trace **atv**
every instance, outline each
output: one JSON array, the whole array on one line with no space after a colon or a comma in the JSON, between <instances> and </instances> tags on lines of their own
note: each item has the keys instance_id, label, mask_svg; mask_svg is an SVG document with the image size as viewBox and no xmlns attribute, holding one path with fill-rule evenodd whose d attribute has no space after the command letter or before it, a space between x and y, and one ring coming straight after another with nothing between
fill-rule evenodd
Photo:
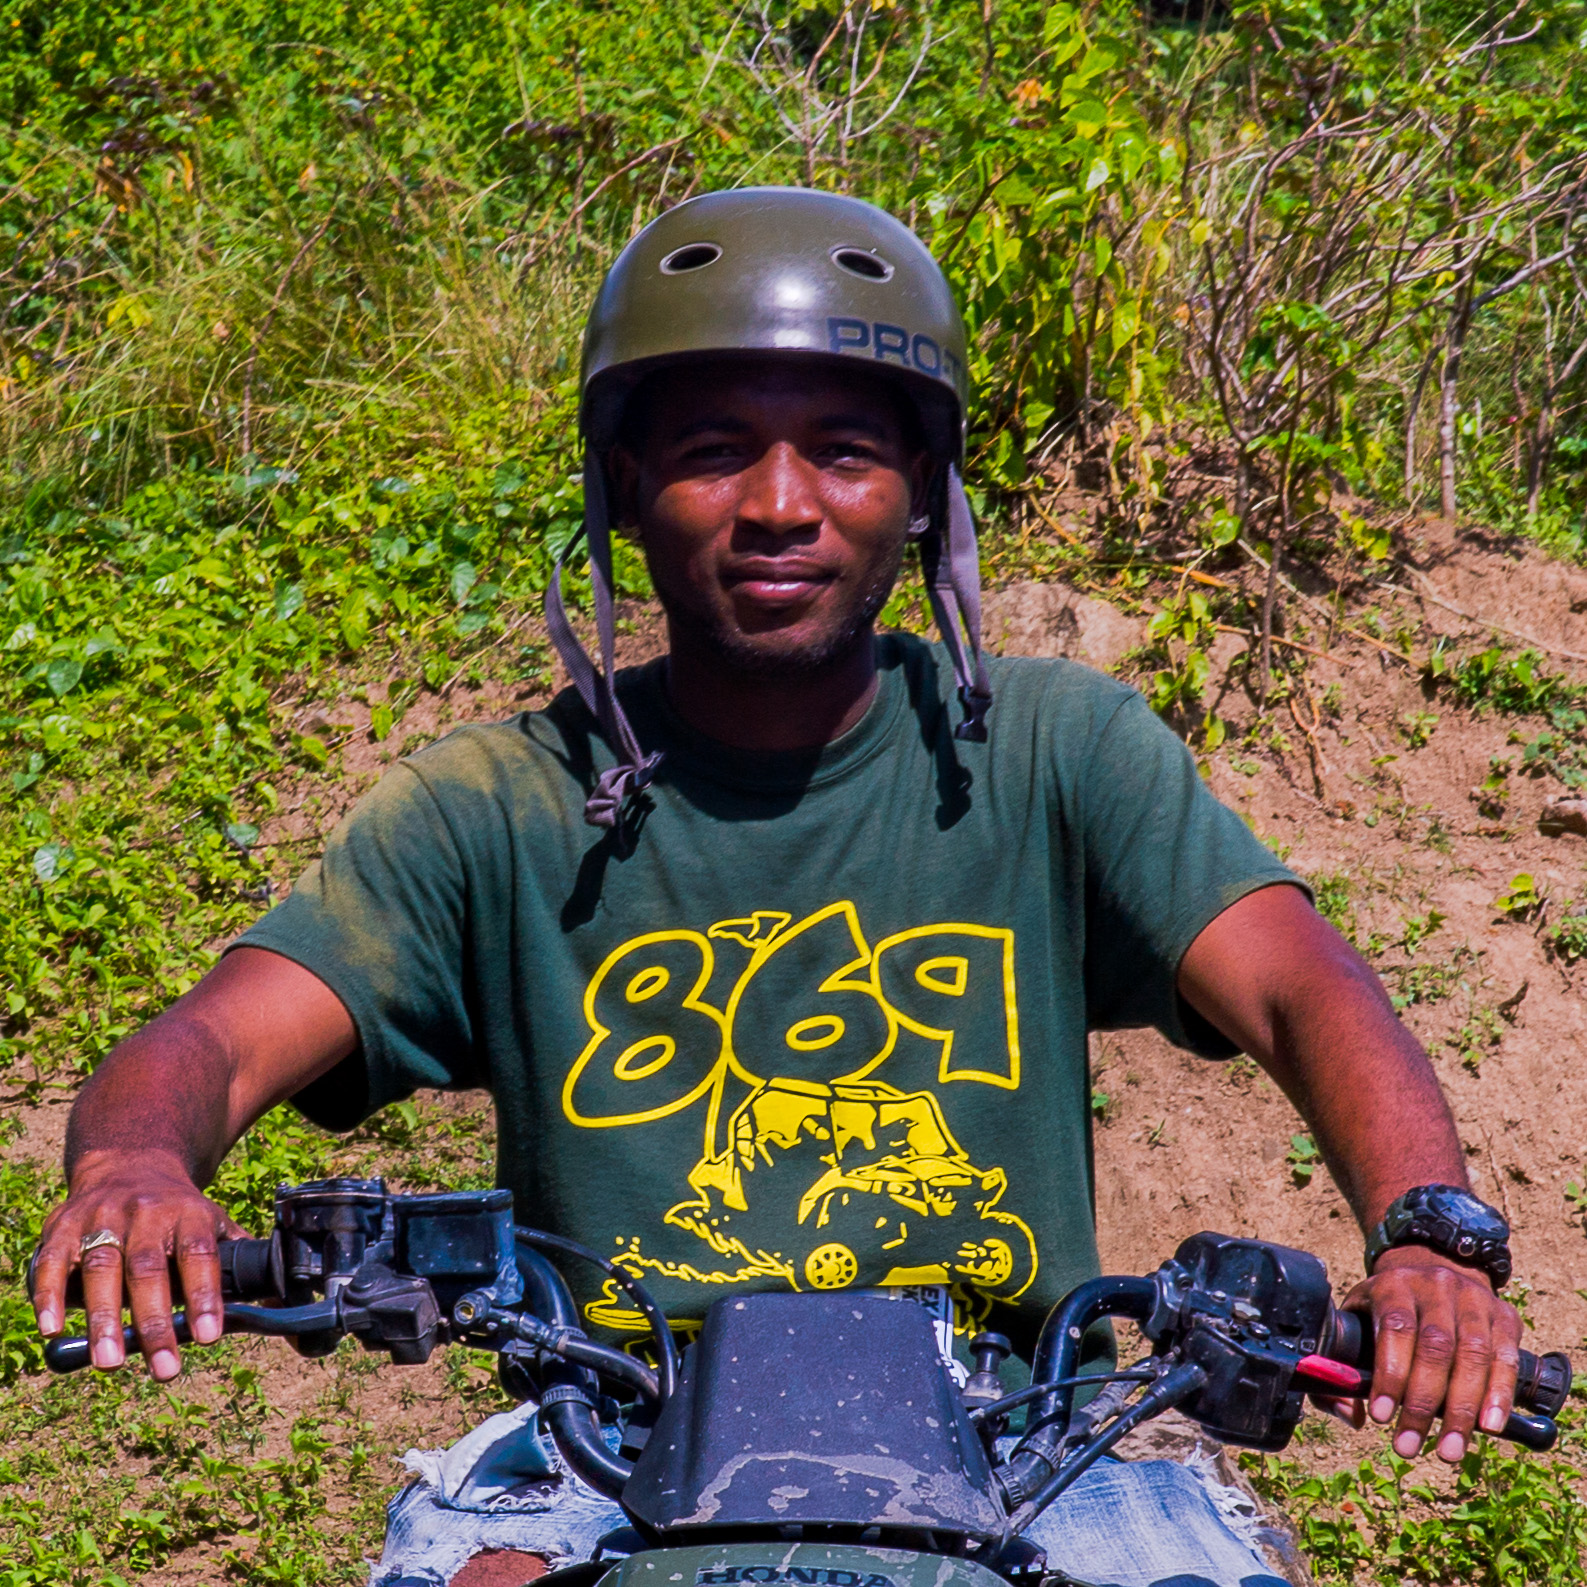
<instances>
[{"instance_id":1,"label":"atv","mask_svg":"<svg viewBox=\"0 0 1587 1587\"><path fill-rule=\"evenodd\" d=\"M541 1578L554 1587L972 1587L1067 1582L1026 1535L1036 1517L1134 1428L1174 1407L1226 1444L1277 1452L1291 1440L1310 1396L1336 1401L1370 1394L1372 1342L1358 1314L1336 1310L1323 1264L1305 1251L1207 1232L1190 1237L1153 1275L1098 1277L1074 1289L1048 1316L1033 1353L1029 1386L1008 1392L999 1370L1011 1347L1004 1336L982 1332L970 1341L975 1371L957 1373L943 1355L930 1310L884 1291L831 1289L718 1299L685 1355L645 1287L623 1267L565 1237L515 1224L510 1191L391 1195L381 1180L334 1179L278 1189L270 1238L221 1242L225 1330L287 1337L304 1355L325 1355L348 1335L397 1363L421 1363L444 1343L494 1352L504 1387L519 1400L533 1400L568 1469L620 1505L630 1524L602 1540L593 1558ZM557 1263L590 1262L627 1295L649 1329L647 1359L587 1337ZM1551 1448L1572 1377L1567 1356L1522 1354L1516 1407L1502 1435L1535 1451ZM1087 1329L1104 1318L1132 1319L1153 1350L1125 1371L1081 1374L1080 1348ZM59 1337L45 1347L47 1365L63 1373L89 1365L87 1340Z\"/></svg>"}]
</instances>

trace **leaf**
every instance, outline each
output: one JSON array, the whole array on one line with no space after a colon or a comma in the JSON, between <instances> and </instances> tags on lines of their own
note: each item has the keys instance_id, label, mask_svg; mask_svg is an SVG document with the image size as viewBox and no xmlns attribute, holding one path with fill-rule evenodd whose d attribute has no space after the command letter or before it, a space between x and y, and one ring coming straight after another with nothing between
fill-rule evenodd
<instances>
[{"instance_id":1,"label":"leaf","mask_svg":"<svg viewBox=\"0 0 1587 1587\"><path fill-rule=\"evenodd\" d=\"M371 711L370 726L371 735L377 742L384 741L391 733L394 723L394 714L389 704L382 703L374 706Z\"/></svg>"},{"instance_id":2,"label":"leaf","mask_svg":"<svg viewBox=\"0 0 1587 1587\"><path fill-rule=\"evenodd\" d=\"M275 616L280 621L287 621L303 608L305 599L301 583L282 583L278 584L274 593L273 604Z\"/></svg>"},{"instance_id":3,"label":"leaf","mask_svg":"<svg viewBox=\"0 0 1587 1587\"><path fill-rule=\"evenodd\" d=\"M111 303L106 313L106 325L113 325L124 318L130 329L137 330L148 324L153 315L136 294L125 293Z\"/></svg>"},{"instance_id":4,"label":"leaf","mask_svg":"<svg viewBox=\"0 0 1587 1587\"><path fill-rule=\"evenodd\" d=\"M328 752L324 741L315 735L297 735L294 744L294 751L300 762L314 769L323 770L328 762Z\"/></svg>"},{"instance_id":5,"label":"leaf","mask_svg":"<svg viewBox=\"0 0 1587 1587\"><path fill-rule=\"evenodd\" d=\"M1233 543L1238 537L1240 529L1240 518L1234 513L1225 511L1215 514L1209 523L1207 537L1210 544L1214 547L1222 547Z\"/></svg>"},{"instance_id":6,"label":"leaf","mask_svg":"<svg viewBox=\"0 0 1587 1587\"><path fill-rule=\"evenodd\" d=\"M463 604L479 578L478 571L472 563L466 560L460 560L453 565L450 581L450 588L453 601L458 605Z\"/></svg>"},{"instance_id":7,"label":"leaf","mask_svg":"<svg viewBox=\"0 0 1587 1587\"><path fill-rule=\"evenodd\" d=\"M223 830L226 838L234 845L245 852L258 842L260 830L255 824L244 822L232 822L226 824Z\"/></svg>"},{"instance_id":8,"label":"leaf","mask_svg":"<svg viewBox=\"0 0 1587 1587\"><path fill-rule=\"evenodd\" d=\"M293 484L299 479L298 471L286 467L262 466L253 469L246 474L243 480L243 489L250 490L281 484Z\"/></svg>"},{"instance_id":9,"label":"leaf","mask_svg":"<svg viewBox=\"0 0 1587 1587\"><path fill-rule=\"evenodd\" d=\"M80 659L69 657L59 657L49 663L45 675L47 684L52 694L57 698L61 698L75 687L82 677L84 663Z\"/></svg>"},{"instance_id":10,"label":"leaf","mask_svg":"<svg viewBox=\"0 0 1587 1587\"><path fill-rule=\"evenodd\" d=\"M57 713L43 719L39 725L42 733L44 750L47 755L58 755L71 746L78 724L69 714Z\"/></svg>"},{"instance_id":11,"label":"leaf","mask_svg":"<svg viewBox=\"0 0 1587 1587\"><path fill-rule=\"evenodd\" d=\"M32 856L32 869L39 882L47 883L56 879L76 858L74 850L68 845L58 842L50 842L37 849Z\"/></svg>"},{"instance_id":12,"label":"leaf","mask_svg":"<svg viewBox=\"0 0 1587 1587\"><path fill-rule=\"evenodd\" d=\"M355 652L362 648L369 636L373 604L369 591L363 588L354 588L345 598L339 611L339 625L348 648Z\"/></svg>"}]
</instances>

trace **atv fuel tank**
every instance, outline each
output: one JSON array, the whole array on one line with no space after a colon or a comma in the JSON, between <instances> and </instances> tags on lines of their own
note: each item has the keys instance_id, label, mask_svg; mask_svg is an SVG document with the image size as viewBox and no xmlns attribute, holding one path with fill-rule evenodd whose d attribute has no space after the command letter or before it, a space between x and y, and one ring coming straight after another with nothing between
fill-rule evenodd
<instances>
[{"instance_id":1,"label":"atv fuel tank","mask_svg":"<svg viewBox=\"0 0 1587 1587\"><path fill-rule=\"evenodd\" d=\"M620 1563L601 1579L600 1587L1008 1587L1007 1581L971 1560L854 1544L786 1543L724 1544L704 1547L664 1548L640 1553Z\"/></svg>"},{"instance_id":2,"label":"atv fuel tank","mask_svg":"<svg viewBox=\"0 0 1587 1587\"><path fill-rule=\"evenodd\" d=\"M882 1534L929 1531L982 1540L999 1533L1006 1518L994 1500L986 1455L939 1353L932 1320L919 1304L858 1291L822 1294L758 1294L719 1300L708 1311L700 1337L687 1353L679 1389L664 1406L621 1498L626 1511L657 1533L756 1528L795 1538L799 1527L878 1528ZM851 1587L822 1581L802 1587Z\"/></svg>"}]
</instances>

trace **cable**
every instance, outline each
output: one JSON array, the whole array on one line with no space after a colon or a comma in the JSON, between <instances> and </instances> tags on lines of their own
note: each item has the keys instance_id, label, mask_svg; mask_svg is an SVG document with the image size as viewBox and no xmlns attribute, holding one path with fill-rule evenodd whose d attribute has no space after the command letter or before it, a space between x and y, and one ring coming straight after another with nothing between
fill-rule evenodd
<instances>
[{"instance_id":1,"label":"cable","mask_svg":"<svg viewBox=\"0 0 1587 1587\"><path fill-rule=\"evenodd\" d=\"M969 1420L976 1424L1003 1414L1044 1396L1055 1388L1072 1388L1084 1386L1101 1386L1113 1383L1149 1383L1159 1375L1154 1371L1133 1369L1109 1374L1086 1374L1044 1383L1034 1383L999 1400L969 1412Z\"/></svg>"},{"instance_id":2,"label":"cable","mask_svg":"<svg viewBox=\"0 0 1587 1587\"><path fill-rule=\"evenodd\" d=\"M664 1313L641 1283L625 1270L584 1245L562 1236L524 1226L515 1226L515 1239L533 1248L552 1251L585 1260L602 1270L626 1291L646 1318L656 1347L658 1388L661 1399L664 1403L676 1391L680 1362L679 1352Z\"/></svg>"}]
</instances>

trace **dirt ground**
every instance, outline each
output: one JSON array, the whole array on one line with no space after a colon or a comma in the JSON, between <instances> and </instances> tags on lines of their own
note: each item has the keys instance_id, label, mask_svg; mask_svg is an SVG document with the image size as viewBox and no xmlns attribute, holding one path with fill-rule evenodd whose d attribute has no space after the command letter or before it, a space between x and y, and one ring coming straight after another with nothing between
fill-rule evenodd
<instances>
[{"instance_id":1,"label":"dirt ground","mask_svg":"<svg viewBox=\"0 0 1587 1587\"><path fill-rule=\"evenodd\" d=\"M1205 758L1210 783L1302 876L1326 878L1393 989L1421 988L1404 1017L1428 1047L1456 1114L1476 1190L1510 1216L1533 1349L1566 1348L1587 1369L1587 1235L1565 1187L1587 1177L1587 1087L1579 1077L1585 1017L1577 970L1549 957L1543 932L1567 903L1587 896L1587 838L1541 835L1537 818L1555 783L1512 775L1503 812L1483 814L1473 796L1495 757L1512 757L1541 724L1468 711L1425 692L1415 669L1306 609L1290 639L1316 652L1306 682L1270 729L1247 741L1257 710L1241 684L1243 636L1220 635L1218 711L1231 726L1225 746ZM1096 1131L1097 1209L1104 1265L1114 1271L1148 1271L1198 1229L1251 1234L1317 1251L1342 1294L1361 1274L1361 1235L1324 1169L1299 1184L1290 1157L1304 1125L1273 1085L1247 1062L1208 1063L1174 1050L1152 1032L1101 1035L1093 1040L1094 1087L1108 1098ZM1548 647L1550 669L1587 677L1587 574L1552 563L1536 552L1426 522L1380 587L1359 591L1349 627L1378 612L1383 634L1416 626L1420 655L1433 635ZM343 780L333 793L303 791L263 834L281 885L311 856L321 834L397 753L464 720L504 716L543 701L543 689L492 686L419 699L384 745L369 741L367 702L317 708L327 735L342 740ZM989 597L986 629L994 647L1025 654L1072 654L1131 676L1130 649L1145 642L1143 618L1057 586L1020 585ZM389 1451L455 1437L470 1416L439 1364L403 1374L374 1374L360 1387L359 1414ZM256 1341L241 1346L284 1413L324 1392L330 1367ZM33 1109L7 1155L57 1155L67 1110L57 1102ZM1495 908L1494 899L1523 871L1550 899L1543 919L1513 920ZM1339 1432L1307 1456L1334 1465L1383 1446L1381 1434ZM656 613L630 610L623 660L654 654L663 640ZM209 1581L208 1567L196 1558L160 1575L163 1581ZM448 1109L489 1106L474 1096L446 1099Z\"/></svg>"}]
</instances>

